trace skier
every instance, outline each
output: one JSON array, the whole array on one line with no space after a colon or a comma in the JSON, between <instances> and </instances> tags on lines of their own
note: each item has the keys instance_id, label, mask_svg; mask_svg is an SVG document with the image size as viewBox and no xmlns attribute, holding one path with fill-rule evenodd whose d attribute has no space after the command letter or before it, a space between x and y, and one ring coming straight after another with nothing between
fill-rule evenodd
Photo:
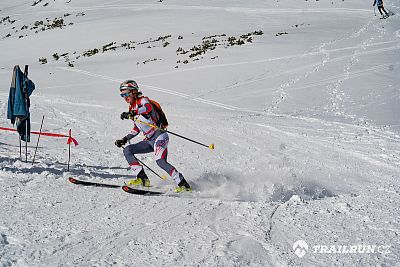
<instances>
[{"instance_id":1,"label":"skier","mask_svg":"<svg viewBox=\"0 0 400 267\"><path fill-rule=\"evenodd\" d=\"M128 135L114 142L117 147L122 147L130 140L141 132L145 135L145 139L137 143L126 146L123 151L125 157L131 169L136 177L136 179L130 181L127 185L150 187L150 181L145 172L142 165L141 166L134 154L140 154L154 152L157 165L169 174L175 181L177 185L174 192L191 191L191 187L185 179L182 174L177 171L171 164L167 162L167 158L169 138L168 133L160 127L159 116L154 107L148 98L142 95L137 84L134 80L126 80L120 84L120 94L129 105L129 112L125 112L121 113L121 119L132 119L134 122L134 126Z\"/></svg>"},{"instance_id":2,"label":"skier","mask_svg":"<svg viewBox=\"0 0 400 267\"><path fill-rule=\"evenodd\" d=\"M385 9L384 8L383 4L383 0L374 0L373 6L377 5L378 9L378 10L382 16L382 18L388 18L389 16L389 15ZM384 12L386 15L387 16L383 15L382 11L384 11Z\"/></svg>"}]
</instances>

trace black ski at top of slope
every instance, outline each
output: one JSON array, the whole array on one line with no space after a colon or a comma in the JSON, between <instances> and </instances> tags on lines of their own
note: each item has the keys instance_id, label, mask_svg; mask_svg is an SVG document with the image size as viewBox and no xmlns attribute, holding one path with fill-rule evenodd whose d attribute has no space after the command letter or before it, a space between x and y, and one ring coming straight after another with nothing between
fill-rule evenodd
<instances>
[{"instance_id":1,"label":"black ski at top of slope","mask_svg":"<svg viewBox=\"0 0 400 267\"><path fill-rule=\"evenodd\" d=\"M394 15L395 15L395 13L389 10L388 9L388 14L387 15L383 15L383 16L379 18L381 19L386 19Z\"/></svg>"}]
</instances>

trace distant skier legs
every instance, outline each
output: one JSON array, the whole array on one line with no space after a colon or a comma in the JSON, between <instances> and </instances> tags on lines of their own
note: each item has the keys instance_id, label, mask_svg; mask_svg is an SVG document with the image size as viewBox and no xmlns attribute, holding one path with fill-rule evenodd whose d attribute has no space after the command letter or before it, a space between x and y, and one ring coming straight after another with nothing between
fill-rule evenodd
<instances>
[{"instance_id":1,"label":"distant skier legs","mask_svg":"<svg viewBox=\"0 0 400 267\"><path fill-rule=\"evenodd\" d=\"M388 12L385 9L383 4L383 0L374 0L373 6L377 5L378 9L378 10L382 16L384 16L383 13L383 11L388 18L389 16Z\"/></svg>"},{"instance_id":2,"label":"distant skier legs","mask_svg":"<svg viewBox=\"0 0 400 267\"><path fill-rule=\"evenodd\" d=\"M383 17L383 12L384 12L386 16L389 16L388 12L385 10L383 6L378 6L378 10Z\"/></svg>"}]
</instances>

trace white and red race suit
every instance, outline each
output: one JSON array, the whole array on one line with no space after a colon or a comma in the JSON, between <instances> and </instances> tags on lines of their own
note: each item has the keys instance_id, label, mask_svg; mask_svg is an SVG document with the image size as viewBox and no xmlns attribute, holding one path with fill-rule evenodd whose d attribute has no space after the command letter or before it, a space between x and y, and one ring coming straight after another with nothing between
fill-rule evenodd
<instances>
[{"instance_id":1,"label":"white and red race suit","mask_svg":"<svg viewBox=\"0 0 400 267\"><path fill-rule=\"evenodd\" d=\"M149 139L153 136L157 129L158 116L151 103L147 97L140 97L133 103L135 104L129 106L129 111L134 111L137 115L135 116L134 125L133 129L131 130L131 134L135 136L141 132L143 133L145 137ZM154 125L153 128L147 124Z\"/></svg>"},{"instance_id":2,"label":"white and red race suit","mask_svg":"<svg viewBox=\"0 0 400 267\"><path fill-rule=\"evenodd\" d=\"M134 154L141 154L154 152L157 165L169 174L178 185L183 178L183 175L176 170L167 160L169 137L167 132L160 130L157 126L158 116L148 98L146 97L140 97L129 107L129 111L134 111L136 115L134 119L134 126L126 137L129 141L141 132L145 135L145 139L137 143L128 145L124 149L124 154L135 176L144 168L140 164ZM148 125L155 125L153 127Z\"/></svg>"}]
</instances>

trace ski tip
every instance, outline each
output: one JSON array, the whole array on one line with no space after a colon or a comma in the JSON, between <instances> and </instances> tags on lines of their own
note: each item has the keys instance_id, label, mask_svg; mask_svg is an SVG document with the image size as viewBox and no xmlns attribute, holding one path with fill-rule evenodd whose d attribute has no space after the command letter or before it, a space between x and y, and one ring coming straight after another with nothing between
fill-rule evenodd
<instances>
[{"instance_id":1,"label":"ski tip","mask_svg":"<svg viewBox=\"0 0 400 267\"><path fill-rule=\"evenodd\" d=\"M126 192L129 192L130 188L128 186L124 185L123 187L122 185L122 189Z\"/></svg>"},{"instance_id":2,"label":"ski tip","mask_svg":"<svg viewBox=\"0 0 400 267\"><path fill-rule=\"evenodd\" d=\"M215 147L214 144L210 144L208 147L212 150L214 150Z\"/></svg>"},{"instance_id":3,"label":"ski tip","mask_svg":"<svg viewBox=\"0 0 400 267\"><path fill-rule=\"evenodd\" d=\"M72 178L74 177L69 177L68 180L72 183L76 183L76 179Z\"/></svg>"}]
</instances>

